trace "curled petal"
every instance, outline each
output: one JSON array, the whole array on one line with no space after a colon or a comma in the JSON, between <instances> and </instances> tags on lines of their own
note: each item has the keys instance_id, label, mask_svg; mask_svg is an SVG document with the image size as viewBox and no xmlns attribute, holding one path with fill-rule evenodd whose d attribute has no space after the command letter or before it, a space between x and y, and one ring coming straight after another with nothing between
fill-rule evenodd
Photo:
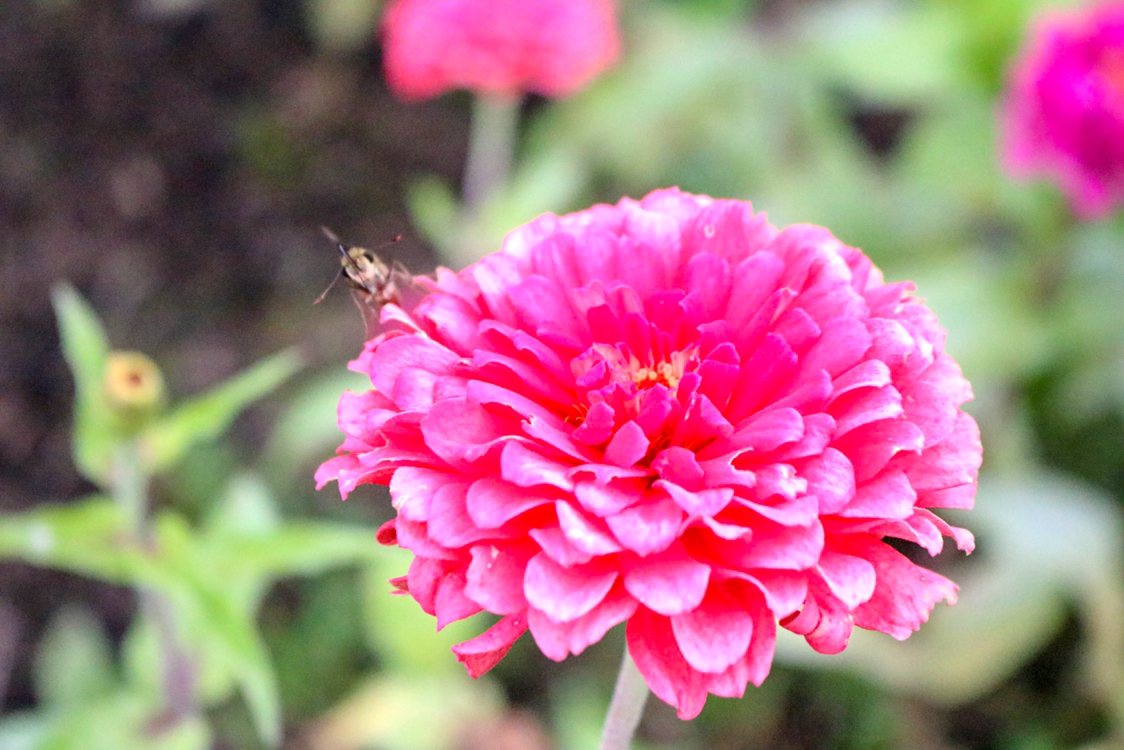
<instances>
[{"instance_id":1,"label":"curled petal","mask_svg":"<svg viewBox=\"0 0 1124 750\"><path fill-rule=\"evenodd\" d=\"M464 665L469 675L473 677L480 677L491 669L507 654L514 642L527 628L525 615L507 615L478 637L454 646L452 650L458 661Z\"/></svg>"}]
</instances>

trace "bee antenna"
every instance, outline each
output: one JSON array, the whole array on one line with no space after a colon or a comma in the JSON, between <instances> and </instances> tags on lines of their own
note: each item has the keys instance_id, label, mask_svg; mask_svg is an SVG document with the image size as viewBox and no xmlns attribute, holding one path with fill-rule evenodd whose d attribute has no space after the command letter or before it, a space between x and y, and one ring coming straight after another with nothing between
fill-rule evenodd
<instances>
[{"instance_id":1,"label":"bee antenna","mask_svg":"<svg viewBox=\"0 0 1124 750\"><path fill-rule=\"evenodd\" d=\"M336 275L326 288L323 291L314 301L313 304L319 304L327 295L335 285L340 278L340 275Z\"/></svg>"}]
</instances>

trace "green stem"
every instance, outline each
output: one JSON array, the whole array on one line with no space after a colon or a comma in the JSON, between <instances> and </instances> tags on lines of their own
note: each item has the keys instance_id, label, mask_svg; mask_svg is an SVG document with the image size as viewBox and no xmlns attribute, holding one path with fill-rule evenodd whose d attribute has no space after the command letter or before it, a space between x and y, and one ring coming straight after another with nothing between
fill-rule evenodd
<instances>
[{"instance_id":1,"label":"green stem","mask_svg":"<svg viewBox=\"0 0 1124 750\"><path fill-rule=\"evenodd\" d=\"M630 750L633 736L640 720L649 692L642 676L632 660L626 646L618 677L602 733L600 750Z\"/></svg>"},{"instance_id":2,"label":"green stem","mask_svg":"<svg viewBox=\"0 0 1124 750\"><path fill-rule=\"evenodd\" d=\"M136 584L140 610L153 625L157 634L163 671L164 711L159 723L174 725L182 720L198 714L199 708L196 698L196 669L191 657L179 640L172 606L166 595L146 585ZM152 530L148 522L148 477L143 468L137 444L125 438L118 446L113 464L112 483L112 495L127 522L136 544L143 550L150 550L153 544Z\"/></svg>"},{"instance_id":3,"label":"green stem","mask_svg":"<svg viewBox=\"0 0 1124 750\"><path fill-rule=\"evenodd\" d=\"M122 440L118 446L114 457L112 475L112 495L123 515L130 530L141 544L146 541L147 493L148 479L141 467L141 462L137 446L132 440Z\"/></svg>"},{"instance_id":4,"label":"green stem","mask_svg":"<svg viewBox=\"0 0 1124 750\"><path fill-rule=\"evenodd\" d=\"M507 180L511 165L518 120L520 99L514 95L480 94L475 96L463 189L463 211L468 216L473 216Z\"/></svg>"}]
</instances>

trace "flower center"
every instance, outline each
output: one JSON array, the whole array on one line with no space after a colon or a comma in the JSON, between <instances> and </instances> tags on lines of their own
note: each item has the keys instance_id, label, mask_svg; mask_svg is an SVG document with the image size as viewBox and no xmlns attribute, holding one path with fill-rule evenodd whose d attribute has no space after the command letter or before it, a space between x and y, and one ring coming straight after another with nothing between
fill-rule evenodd
<instances>
[{"instance_id":1,"label":"flower center","mask_svg":"<svg viewBox=\"0 0 1124 750\"><path fill-rule=\"evenodd\" d=\"M688 350L672 352L668 360L663 360L650 365L641 364L635 356L630 357L628 365L633 383L640 388L646 388L658 383L665 385L674 392L683 376L689 363L697 354L697 347L692 347Z\"/></svg>"},{"instance_id":2,"label":"flower center","mask_svg":"<svg viewBox=\"0 0 1124 750\"><path fill-rule=\"evenodd\" d=\"M577 399L565 416L567 422L576 427L584 421L594 403L603 402L612 408L617 424L635 417L646 409L661 413L665 417L676 409L665 405L675 402L678 398L677 391L685 376L698 367L699 347L695 343L680 349L658 351L650 349L642 355L635 354L625 343L594 343L570 363L575 383L585 394L584 398ZM664 393L653 394L651 389L659 389Z\"/></svg>"},{"instance_id":3,"label":"flower center","mask_svg":"<svg viewBox=\"0 0 1124 750\"><path fill-rule=\"evenodd\" d=\"M627 347L608 343L597 343L572 362L572 370L580 385L590 390L600 390L622 385L630 395L658 384L666 386L673 393L698 354L698 347L694 345L659 356L650 353L643 359L630 351Z\"/></svg>"}]
</instances>

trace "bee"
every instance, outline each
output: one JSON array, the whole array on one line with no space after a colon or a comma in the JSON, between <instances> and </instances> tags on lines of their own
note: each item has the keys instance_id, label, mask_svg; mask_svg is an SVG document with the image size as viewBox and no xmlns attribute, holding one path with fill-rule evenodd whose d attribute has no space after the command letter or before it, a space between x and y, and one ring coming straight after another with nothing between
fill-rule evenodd
<instances>
[{"instance_id":1,"label":"bee","mask_svg":"<svg viewBox=\"0 0 1124 750\"><path fill-rule=\"evenodd\" d=\"M341 277L352 287L352 297L363 316L368 338L379 321L379 314L382 307L388 304L400 304L402 287L411 276L398 262L391 267L375 253L365 248L345 245L332 231L325 227L321 227L322 232L338 249L341 255L341 272L313 303L318 305ZM400 234L386 244L391 244L401 240Z\"/></svg>"}]
</instances>

